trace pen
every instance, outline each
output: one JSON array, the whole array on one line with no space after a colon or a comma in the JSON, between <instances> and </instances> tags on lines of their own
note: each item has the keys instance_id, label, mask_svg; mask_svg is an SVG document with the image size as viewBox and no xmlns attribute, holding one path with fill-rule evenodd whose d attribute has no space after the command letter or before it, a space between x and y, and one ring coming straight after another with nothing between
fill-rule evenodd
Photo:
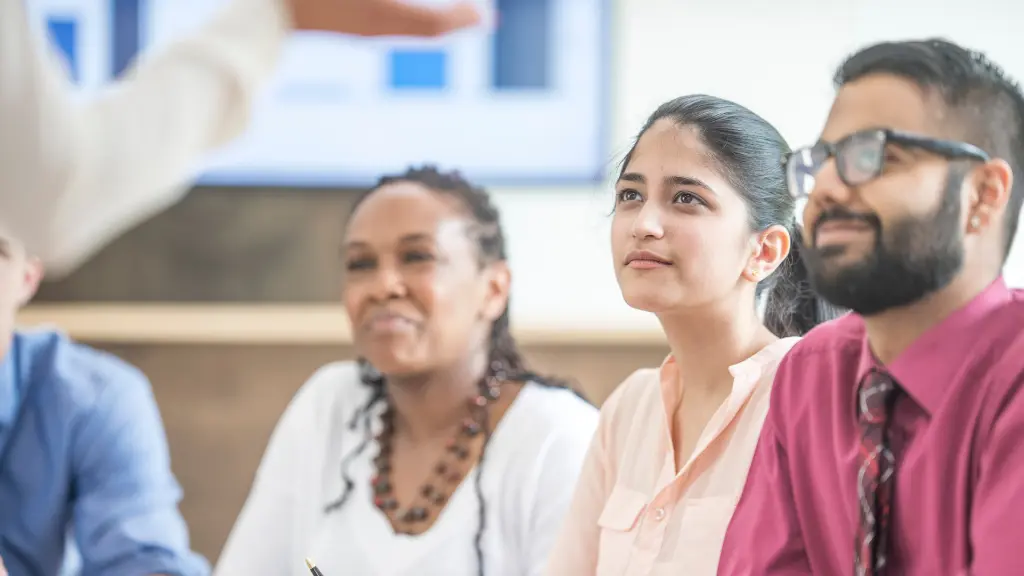
<instances>
[{"instance_id":1,"label":"pen","mask_svg":"<svg viewBox=\"0 0 1024 576\"><path fill-rule=\"evenodd\" d=\"M312 576L324 576L323 574L309 558L306 558L305 561L307 566L311 572Z\"/></svg>"}]
</instances>

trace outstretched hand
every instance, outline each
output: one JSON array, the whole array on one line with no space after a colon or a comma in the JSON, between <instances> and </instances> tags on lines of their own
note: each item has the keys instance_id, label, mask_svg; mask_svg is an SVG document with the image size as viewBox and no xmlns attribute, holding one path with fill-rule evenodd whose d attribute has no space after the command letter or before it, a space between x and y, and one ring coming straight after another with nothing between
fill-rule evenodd
<instances>
[{"instance_id":1,"label":"outstretched hand","mask_svg":"<svg viewBox=\"0 0 1024 576\"><path fill-rule=\"evenodd\" d=\"M459 1L446 6L419 6L403 0L286 0L292 10L293 23L298 30L326 31L361 36L404 36L433 37L442 35L481 23L482 15L476 4L469 1Z\"/></svg>"},{"instance_id":2,"label":"outstretched hand","mask_svg":"<svg viewBox=\"0 0 1024 576\"><path fill-rule=\"evenodd\" d=\"M0 558L0 576L8 576L8 574L4 566L4 564L2 558Z\"/></svg>"}]
</instances>

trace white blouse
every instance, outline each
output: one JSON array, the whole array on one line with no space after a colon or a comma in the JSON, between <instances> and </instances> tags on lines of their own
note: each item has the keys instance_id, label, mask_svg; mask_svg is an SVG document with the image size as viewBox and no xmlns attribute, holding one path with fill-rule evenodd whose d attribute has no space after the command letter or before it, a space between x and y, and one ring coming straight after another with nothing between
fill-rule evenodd
<instances>
[{"instance_id":1,"label":"white blouse","mask_svg":"<svg viewBox=\"0 0 1024 576\"><path fill-rule=\"evenodd\" d=\"M456 490L433 526L419 536L395 534L386 516L373 505L370 484L377 447L372 441L350 464L347 471L355 486L344 506L327 514L323 509L343 492L341 462L365 437L361 421L353 431L348 424L369 398L369 389L359 381L357 364L345 361L324 366L298 391L275 429L248 498L221 555L215 572L217 576L309 576L303 558L311 557L326 576L475 576L480 573L474 543L480 519L474 478L480 473L486 520L482 541L485 576L531 576L541 574L570 502L586 452L598 420L598 411L569 391L530 383L524 386L493 432L482 466L473 469ZM379 410L373 412L372 431L380 427Z\"/></svg>"}]
</instances>

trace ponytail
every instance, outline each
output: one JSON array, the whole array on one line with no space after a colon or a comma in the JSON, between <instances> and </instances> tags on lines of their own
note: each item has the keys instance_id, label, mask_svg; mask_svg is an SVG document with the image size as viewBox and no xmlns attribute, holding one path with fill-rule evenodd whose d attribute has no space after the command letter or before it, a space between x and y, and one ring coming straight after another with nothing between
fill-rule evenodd
<instances>
[{"instance_id":1,"label":"ponytail","mask_svg":"<svg viewBox=\"0 0 1024 576\"><path fill-rule=\"evenodd\" d=\"M794 222L789 229L791 240L790 253L774 274L774 283L768 287L768 293L765 301L764 322L767 328L779 337L802 336L819 324L838 317L846 312L817 296L811 287L806 267L801 252L803 248L802 228Z\"/></svg>"}]
</instances>

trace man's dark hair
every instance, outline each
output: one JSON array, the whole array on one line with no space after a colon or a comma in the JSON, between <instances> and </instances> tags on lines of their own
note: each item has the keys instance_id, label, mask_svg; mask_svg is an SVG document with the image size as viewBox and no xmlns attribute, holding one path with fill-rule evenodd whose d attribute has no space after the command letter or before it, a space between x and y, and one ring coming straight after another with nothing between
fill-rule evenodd
<instances>
[{"instance_id":1,"label":"man's dark hair","mask_svg":"<svg viewBox=\"0 0 1024 576\"><path fill-rule=\"evenodd\" d=\"M1008 256L1015 235L1024 198L1024 99L1020 87L982 53L965 48L944 39L933 38L924 40L880 43L864 48L846 59L836 72L834 79L837 88L871 74L890 74L912 81L924 90L938 96L945 105L949 126L956 138L980 147L990 155L1007 161L1016 177L1006 209L1004 259Z\"/></svg>"}]
</instances>

